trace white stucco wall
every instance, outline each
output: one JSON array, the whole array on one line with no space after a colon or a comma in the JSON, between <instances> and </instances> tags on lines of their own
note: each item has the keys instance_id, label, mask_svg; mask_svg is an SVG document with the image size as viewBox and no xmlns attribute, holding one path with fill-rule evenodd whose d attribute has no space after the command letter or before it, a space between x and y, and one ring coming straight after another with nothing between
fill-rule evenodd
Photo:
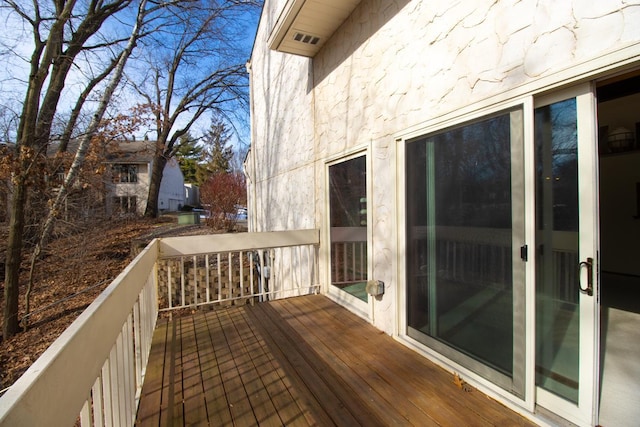
<instances>
[{"instance_id":1,"label":"white stucco wall","mask_svg":"<svg viewBox=\"0 0 640 427\"><path fill-rule=\"evenodd\" d=\"M251 66L252 84L252 148L248 162L250 210L256 226L255 231L272 231L292 229L313 228L317 226L313 215L315 178L314 171L315 151L314 147L312 73L309 59L268 51L267 40L284 1L276 1L265 5L254 47L253 57L257 59ZM281 92L274 88L287 88Z\"/></svg>"},{"instance_id":2,"label":"white stucco wall","mask_svg":"<svg viewBox=\"0 0 640 427\"><path fill-rule=\"evenodd\" d=\"M397 135L435 123L442 117L475 110L497 102L563 86L572 81L591 78L629 64L637 64L640 57L640 1L580 0L559 2L555 0L451 1L364 0L314 58L310 59L269 51L265 43L284 2L267 0L251 60L252 107L251 196L255 203L255 225L257 230L316 227L326 229L325 215L327 192L325 185L326 162L361 146L370 150L372 193L369 207L372 211L373 245L373 277L387 284L385 297L374 302L374 324L387 333L394 333L396 318L398 267L398 217L402 216L402 209L397 209L396 178L404 173L396 167Z\"/></svg>"}]
</instances>

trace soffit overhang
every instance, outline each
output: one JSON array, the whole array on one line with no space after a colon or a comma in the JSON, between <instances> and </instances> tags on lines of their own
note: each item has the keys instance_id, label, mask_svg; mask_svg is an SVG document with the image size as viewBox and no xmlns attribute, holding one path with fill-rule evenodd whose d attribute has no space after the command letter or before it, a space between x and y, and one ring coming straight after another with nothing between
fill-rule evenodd
<instances>
[{"instance_id":1,"label":"soffit overhang","mask_svg":"<svg viewBox=\"0 0 640 427\"><path fill-rule=\"evenodd\" d=\"M307 57L313 57L353 11L362 0L288 0L285 5L274 27L268 40L268 45L270 49L285 53L295 54Z\"/></svg>"}]
</instances>

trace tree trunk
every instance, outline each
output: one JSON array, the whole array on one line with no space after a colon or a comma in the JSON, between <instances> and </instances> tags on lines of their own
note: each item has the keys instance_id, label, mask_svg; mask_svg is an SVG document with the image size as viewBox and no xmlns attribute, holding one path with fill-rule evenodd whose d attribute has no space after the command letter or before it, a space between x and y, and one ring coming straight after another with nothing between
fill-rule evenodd
<instances>
[{"instance_id":1,"label":"tree trunk","mask_svg":"<svg viewBox=\"0 0 640 427\"><path fill-rule=\"evenodd\" d=\"M159 192L163 173L167 160L163 154L158 156L155 156L152 167L152 172L150 182L149 192L145 212L145 217L156 218L158 215L158 210ZM158 149L162 150L162 147Z\"/></svg>"},{"instance_id":2,"label":"tree trunk","mask_svg":"<svg viewBox=\"0 0 640 427\"><path fill-rule=\"evenodd\" d=\"M27 189L25 178L20 177L15 184L13 194L13 201L11 209L11 216L9 226L9 234L7 244L5 277L3 338L6 340L19 332L18 310L20 270L22 250L24 225L24 211Z\"/></svg>"}]
</instances>

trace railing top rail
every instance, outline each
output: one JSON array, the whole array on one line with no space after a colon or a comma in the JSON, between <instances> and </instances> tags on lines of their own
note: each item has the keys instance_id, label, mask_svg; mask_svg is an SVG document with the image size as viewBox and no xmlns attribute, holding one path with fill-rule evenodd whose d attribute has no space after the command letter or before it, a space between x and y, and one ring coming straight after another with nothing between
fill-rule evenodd
<instances>
[{"instance_id":1,"label":"railing top rail","mask_svg":"<svg viewBox=\"0 0 640 427\"><path fill-rule=\"evenodd\" d=\"M160 247L159 252L159 258L169 258L179 256L186 256L210 253L241 251L248 251L260 249L306 245L319 245L320 234L318 229L303 230L224 234L217 234L182 237L159 238Z\"/></svg>"},{"instance_id":2,"label":"railing top rail","mask_svg":"<svg viewBox=\"0 0 640 427\"><path fill-rule=\"evenodd\" d=\"M137 298L156 262L158 242L154 239L96 299L51 345L11 387L0 399L0 425L72 425L87 397L87 392L97 377Z\"/></svg>"}]
</instances>

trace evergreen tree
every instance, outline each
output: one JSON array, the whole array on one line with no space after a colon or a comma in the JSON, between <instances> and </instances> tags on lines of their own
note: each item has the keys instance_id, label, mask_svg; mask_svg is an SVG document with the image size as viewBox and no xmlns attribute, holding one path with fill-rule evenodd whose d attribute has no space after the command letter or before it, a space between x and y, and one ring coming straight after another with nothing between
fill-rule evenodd
<instances>
[{"instance_id":1,"label":"evergreen tree","mask_svg":"<svg viewBox=\"0 0 640 427\"><path fill-rule=\"evenodd\" d=\"M185 182L200 185L206 180L207 173L206 166L204 163L204 147L198 144L198 140L193 138L190 133L188 133L180 137L178 147L175 155L178 161L181 170L184 176Z\"/></svg>"},{"instance_id":2,"label":"evergreen tree","mask_svg":"<svg viewBox=\"0 0 640 427\"><path fill-rule=\"evenodd\" d=\"M234 155L233 148L228 145L231 137L231 131L226 123L218 118L214 118L209 129L205 134L202 141L207 149L207 168L209 175L224 172L228 173L232 171L232 160Z\"/></svg>"}]
</instances>

